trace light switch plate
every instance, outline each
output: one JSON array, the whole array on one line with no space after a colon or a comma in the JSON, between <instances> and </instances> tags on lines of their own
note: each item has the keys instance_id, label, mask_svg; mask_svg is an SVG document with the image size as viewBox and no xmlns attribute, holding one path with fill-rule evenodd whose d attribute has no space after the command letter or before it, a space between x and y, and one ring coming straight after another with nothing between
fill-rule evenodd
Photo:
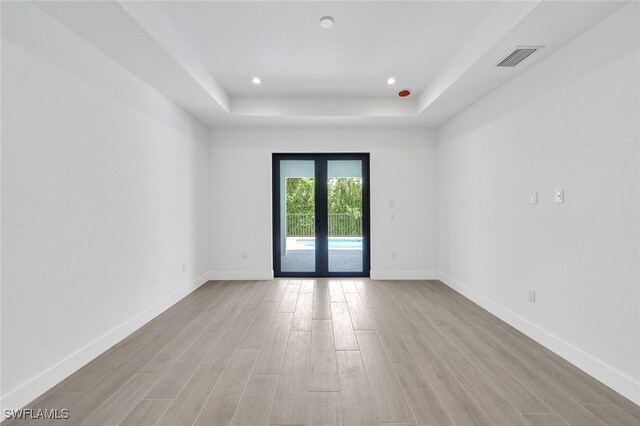
<instances>
[{"instance_id":1,"label":"light switch plate","mask_svg":"<svg viewBox=\"0 0 640 426\"><path fill-rule=\"evenodd\" d=\"M528 289L528 296L527 298L529 302L534 303L535 303L536 299L535 289Z\"/></svg>"},{"instance_id":2,"label":"light switch plate","mask_svg":"<svg viewBox=\"0 0 640 426\"><path fill-rule=\"evenodd\" d=\"M537 204L538 202L538 195L537 191L532 191L529 196L529 203L532 204Z\"/></svg>"},{"instance_id":3,"label":"light switch plate","mask_svg":"<svg viewBox=\"0 0 640 426\"><path fill-rule=\"evenodd\" d=\"M564 203L564 189L556 189L554 193L554 199L555 203Z\"/></svg>"}]
</instances>

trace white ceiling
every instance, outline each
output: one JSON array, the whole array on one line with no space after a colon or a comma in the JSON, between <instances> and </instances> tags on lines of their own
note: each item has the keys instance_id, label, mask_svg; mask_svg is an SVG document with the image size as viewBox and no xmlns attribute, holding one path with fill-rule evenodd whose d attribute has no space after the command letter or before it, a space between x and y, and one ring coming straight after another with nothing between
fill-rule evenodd
<instances>
[{"instance_id":1,"label":"white ceiling","mask_svg":"<svg viewBox=\"0 0 640 426\"><path fill-rule=\"evenodd\" d=\"M3 27L3 35L28 36L36 43L41 31L27 28L35 13L46 13L208 125L219 126L394 126L430 127L437 126L517 75L531 67L623 5L627 1L387 1L365 2L289 1L285 2L156 1L44 2L3 5L3 19L21 23ZM546 46L513 68L496 68L495 64L520 45L542 45ZM319 20L324 14L335 17L335 26L328 30L320 27ZM398 98L397 91L406 87L413 91L409 98ZM392 75L399 82L391 88L385 82ZM252 76L260 76L262 85L251 84Z\"/></svg>"},{"instance_id":2,"label":"white ceiling","mask_svg":"<svg viewBox=\"0 0 640 426\"><path fill-rule=\"evenodd\" d=\"M234 2L163 2L158 4L173 26L194 49L209 71L231 96L396 96L400 89L408 88L416 93L421 92L458 50L462 44L496 6L498 2L439 2ZM335 18L335 26L324 30L318 20L327 14ZM397 85L390 87L385 83L390 76L396 77ZM259 87L250 82L255 74L263 81Z\"/></svg>"}]
</instances>

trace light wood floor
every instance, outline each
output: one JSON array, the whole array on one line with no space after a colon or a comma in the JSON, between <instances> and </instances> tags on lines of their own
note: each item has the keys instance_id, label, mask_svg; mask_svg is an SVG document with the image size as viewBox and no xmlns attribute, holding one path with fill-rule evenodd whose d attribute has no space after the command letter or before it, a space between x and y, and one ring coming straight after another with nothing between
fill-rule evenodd
<instances>
[{"instance_id":1,"label":"light wood floor","mask_svg":"<svg viewBox=\"0 0 640 426\"><path fill-rule=\"evenodd\" d=\"M331 280L284 279L258 282L209 282L33 402L29 408L68 408L71 419L47 423L95 425L288 424L329 425L334 424L513 425L640 425L640 408L440 283L432 281L406 282L384 282L365 279ZM5 424L45 424L41 421L10 421Z\"/></svg>"}]
</instances>

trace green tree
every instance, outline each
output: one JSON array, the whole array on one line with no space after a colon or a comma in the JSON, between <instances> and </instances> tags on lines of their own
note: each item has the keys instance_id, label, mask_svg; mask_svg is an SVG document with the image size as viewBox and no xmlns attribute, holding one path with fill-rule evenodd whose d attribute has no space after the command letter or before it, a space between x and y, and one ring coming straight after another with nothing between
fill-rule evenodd
<instances>
[{"instance_id":1,"label":"green tree","mask_svg":"<svg viewBox=\"0 0 640 426\"><path fill-rule=\"evenodd\" d=\"M286 204L288 213L301 213L312 214L314 213L315 197L315 178L286 178Z\"/></svg>"},{"instance_id":2,"label":"green tree","mask_svg":"<svg viewBox=\"0 0 640 426\"><path fill-rule=\"evenodd\" d=\"M315 233L314 212L315 198L315 179L311 178L286 178L286 207L288 215L287 222L287 235L304 236L313 236Z\"/></svg>"},{"instance_id":3,"label":"green tree","mask_svg":"<svg viewBox=\"0 0 640 426\"><path fill-rule=\"evenodd\" d=\"M328 186L329 232L331 236L360 236L362 231L362 178L329 178ZM291 215L288 219L288 235L313 235L315 227L314 221L315 205L315 178L286 178L286 199L287 213Z\"/></svg>"},{"instance_id":4,"label":"green tree","mask_svg":"<svg viewBox=\"0 0 640 426\"><path fill-rule=\"evenodd\" d=\"M362 178L330 178L328 181L328 207L330 213L344 213L361 214L362 208ZM296 213L313 214L315 202L315 179L311 178L286 178L286 201L288 213Z\"/></svg>"},{"instance_id":5,"label":"green tree","mask_svg":"<svg viewBox=\"0 0 640 426\"><path fill-rule=\"evenodd\" d=\"M362 236L362 178L329 178L328 183L329 236Z\"/></svg>"},{"instance_id":6,"label":"green tree","mask_svg":"<svg viewBox=\"0 0 640 426\"><path fill-rule=\"evenodd\" d=\"M347 213L356 215L360 215L362 210L362 178L330 178L328 181L328 207L330 213Z\"/></svg>"}]
</instances>

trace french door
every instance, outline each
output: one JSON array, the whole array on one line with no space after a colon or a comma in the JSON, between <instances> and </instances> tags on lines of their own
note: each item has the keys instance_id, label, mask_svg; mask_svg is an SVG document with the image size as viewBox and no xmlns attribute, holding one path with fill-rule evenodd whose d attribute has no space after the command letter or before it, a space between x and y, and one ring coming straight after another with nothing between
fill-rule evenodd
<instances>
[{"instance_id":1,"label":"french door","mask_svg":"<svg viewBox=\"0 0 640 426\"><path fill-rule=\"evenodd\" d=\"M370 276L369 176L369 154L273 154L273 255L275 276L292 277Z\"/></svg>"}]
</instances>

